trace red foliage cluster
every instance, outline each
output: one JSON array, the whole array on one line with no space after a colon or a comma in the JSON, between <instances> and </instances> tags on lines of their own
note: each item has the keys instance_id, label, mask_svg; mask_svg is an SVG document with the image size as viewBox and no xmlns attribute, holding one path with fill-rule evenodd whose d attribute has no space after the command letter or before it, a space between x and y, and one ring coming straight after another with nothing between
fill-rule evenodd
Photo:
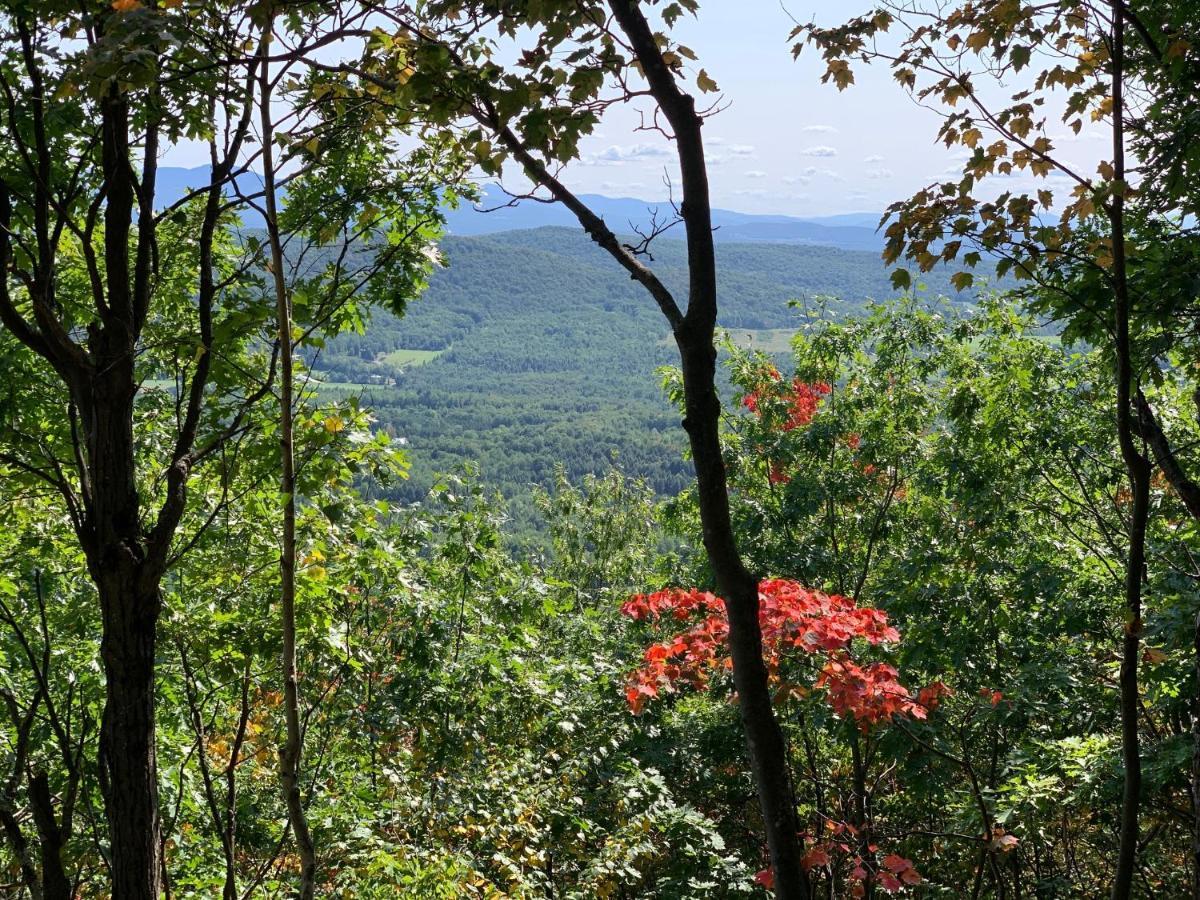
<instances>
[{"instance_id":1,"label":"red foliage cluster","mask_svg":"<svg viewBox=\"0 0 1200 900\"><path fill-rule=\"evenodd\" d=\"M895 714L924 720L927 714L926 708L915 702L907 688L898 682L898 673L894 667L884 663L875 663L861 667L846 655L834 656L827 662L818 679L816 686L826 688L829 703L840 716L853 715L861 725L873 725L890 721Z\"/></svg>"},{"instance_id":2,"label":"red foliage cluster","mask_svg":"<svg viewBox=\"0 0 1200 900\"><path fill-rule=\"evenodd\" d=\"M800 862L805 870L842 868L851 897L866 897L867 886L873 883L888 893L895 893L907 886L915 886L923 880L912 861L895 853L886 854L880 861L875 856L879 848L873 844L866 847L871 859L866 861L861 854L860 832L849 823L825 822L832 834L829 840L812 843ZM771 867L757 872L755 881L770 891L774 885L774 874Z\"/></svg>"},{"instance_id":3,"label":"red foliage cluster","mask_svg":"<svg viewBox=\"0 0 1200 900\"><path fill-rule=\"evenodd\" d=\"M900 636L882 610L858 607L852 599L809 589L791 580L769 579L759 583L759 620L763 637L764 657L773 681L778 683L781 655L792 650L829 655L817 683L840 716L852 716L863 728L888 721L896 715L923 719L949 689L938 683L922 690L916 699L898 681L896 669L882 662L860 667L847 652L855 638L874 644L898 641ZM684 685L701 690L706 688L712 672L727 669L731 664L726 644L729 626L723 600L710 593L683 589L670 589L632 597L622 607L622 613L635 620L690 620L700 617L690 628L649 646L644 653L642 666L631 675L626 688L626 699L634 713L641 713L646 701Z\"/></svg>"},{"instance_id":4,"label":"red foliage cluster","mask_svg":"<svg viewBox=\"0 0 1200 900\"><path fill-rule=\"evenodd\" d=\"M724 644L729 629L723 600L710 593L695 590L667 589L650 594L633 596L620 608L623 614L633 619L655 621L667 617L685 621L697 613L704 616L697 624L667 641L651 644L644 653L644 665L630 677L626 690L626 699L634 714L641 713L647 698L657 698L662 691L674 691L678 683L687 683L697 690L706 687L710 670L731 664Z\"/></svg>"},{"instance_id":5,"label":"red foliage cluster","mask_svg":"<svg viewBox=\"0 0 1200 900\"><path fill-rule=\"evenodd\" d=\"M759 386L744 396L743 405L761 418L767 401L772 401L782 404L784 419L781 427L785 432L808 425L815 415L824 397L830 393L831 387L826 383L807 383L797 377L793 379L789 387L780 389L782 377L775 368L768 370L768 375L772 383Z\"/></svg>"}]
</instances>

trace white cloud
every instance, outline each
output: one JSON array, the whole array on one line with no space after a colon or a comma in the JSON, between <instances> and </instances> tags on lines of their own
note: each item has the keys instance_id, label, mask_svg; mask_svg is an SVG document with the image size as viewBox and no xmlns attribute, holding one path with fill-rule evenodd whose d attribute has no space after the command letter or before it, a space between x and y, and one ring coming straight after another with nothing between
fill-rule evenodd
<instances>
[{"instance_id":1,"label":"white cloud","mask_svg":"<svg viewBox=\"0 0 1200 900\"><path fill-rule=\"evenodd\" d=\"M885 159L885 157L881 155L876 154L874 155L870 155L864 158L863 162L868 164L879 163L883 162Z\"/></svg>"},{"instance_id":2,"label":"white cloud","mask_svg":"<svg viewBox=\"0 0 1200 900\"><path fill-rule=\"evenodd\" d=\"M719 137L708 142L709 151L706 156L706 162L711 165L721 165L737 159L746 160L754 158L757 149L752 145L746 144L730 144Z\"/></svg>"},{"instance_id":3,"label":"white cloud","mask_svg":"<svg viewBox=\"0 0 1200 900\"><path fill-rule=\"evenodd\" d=\"M613 145L595 155L592 159L598 163L619 164L625 162L660 159L669 157L673 154L667 147L653 144L637 144L627 146Z\"/></svg>"},{"instance_id":4,"label":"white cloud","mask_svg":"<svg viewBox=\"0 0 1200 900\"><path fill-rule=\"evenodd\" d=\"M823 158L829 158L836 157L838 153L837 149L833 147L824 145L820 145L807 148L801 151L801 155Z\"/></svg>"},{"instance_id":5,"label":"white cloud","mask_svg":"<svg viewBox=\"0 0 1200 900\"><path fill-rule=\"evenodd\" d=\"M892 170L885 168L875 168L867 171L865 174L868 179L879 180L892 178L894 174Z\"/></svg>"},{"instance_id":6,"label":"white cloud","mask_svg":"<svg viewBox=\"0 0 1200 900\"><path fill-rule=\"evenodd\" d=\"M828 181L844 181L843 177L837 172L828 168L821 168L814 166L808 166L791 175L782 178L783 183L790 185L806 185L818 178Z\"/></svg>"},{"instance_id":7,"label":"white cloud","mask_svg":"<svg viewBox=\"0 0 1200 900\"><path fill-rule=\"evenodd\" d=\"M735 195L759 199L764 199L772 195L772 192L765 189L743 189L735 191Z\"/></svg>"},{"instance_id":8,"label":"white cloud","mask_svg":"<svg viewBox=\"0 0 1200 900\"><path fill-rule=\"evenodd\" d=\"M767 177L767 173L760 170L751 170L744 173L744 177L751 179L762 179Z\"/></svg>"},{"instance_id":9,"label":"white cloud","mask_svg":"<svg viewBox=\"0 0 1200 900\"><path fill-rule=\"evenodd\" d=\"M800 130L805 133L830 133L828 134L838 133L838 129L833 126L821 124L811 125L805 126Z\"/></svg>"}]
</instances>

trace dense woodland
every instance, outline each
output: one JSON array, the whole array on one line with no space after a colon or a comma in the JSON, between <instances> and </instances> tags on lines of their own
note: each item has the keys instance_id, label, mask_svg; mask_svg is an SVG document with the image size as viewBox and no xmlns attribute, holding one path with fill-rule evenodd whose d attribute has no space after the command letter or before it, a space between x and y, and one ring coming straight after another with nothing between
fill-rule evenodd
<instances>
[{"instance_id":1,"label":"dense woodland","mask_svg":"<svg viewBox=\"0 0 1200 900\"><path fill-rule=\"evenodd\" d=\"M608 470L615 455L623 472L646 480L662 497L678 494L692 478L683 455L685 438L655 371L674 362L669 330L631 284L582 233L560 229L529 229L484 237L446 238L439 244L446 264L431 275L429 289L400 317L378 310L363 333L343 334L309 354L313 390L326 396L353 396L372 411L378 426L406 441L412 467L408 478L392 484L383 495L406 504L423 500L437 476L474 461L487 484L503 492L516 536L525 539L544 533L529 486L549 486L559 465L572 480ZM732 341L786 358L791 334L827 316L862 314L869 302L894 295L879 254L814 246L721 244L721 291L737 301L720 318ZM676 290L687 284L683 243L665 236L656 244L654 266ZM943 273L933 273L924 293L933 298L949 293L964 310L974 304L975 292L958 294Z\"/></svg>"},{"instance_id":2,"label":"dense woodland","mask_svg":"<svg viewBox=\"0 0 1200 900\"><path fill-rule=\"evenodd\" d=\"M0 18L0 503L0 896L41 900L199 898L1103 898L1200 898L1200 36L1192 0L985 0L881 7L835 27L801 23L779 40L821 58L826 86L797 79L794 91L850 90L866 65L894 74L895 91L943 114L929 140L964 149L961 172L891 205L883 219L884 253L716 241L703 127L723 106L718 79L675 34L696 0L62 2L5 0ZM603 220L569 185L581 144L614 109L631 105L671 149L674 204L632 235ZM580 227L443 238L445 218L497 178L570 212ZM208 146L209 183L159 195L159 158L184 141ZM1088 169L1066 162L1050 133L1102 136Z\"/></svg>"}]
</instances>

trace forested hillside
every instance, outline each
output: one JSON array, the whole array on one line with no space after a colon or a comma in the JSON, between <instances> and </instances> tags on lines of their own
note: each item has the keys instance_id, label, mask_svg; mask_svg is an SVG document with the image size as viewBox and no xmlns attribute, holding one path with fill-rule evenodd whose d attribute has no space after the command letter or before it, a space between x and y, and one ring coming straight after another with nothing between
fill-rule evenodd
<instances>
[{"instance_id":1,"label":"forested hillside","mask_svg":"<svg viewBox=\"0 0 1200 900\"><path fill-rule=\"evenodd\" d=\"M377 311L364 335L341 335L311 357L314 373L331 396L357 395L390 434L405 438L413 460L412 478L390 488L387 495L410 503L425 497L436 475L470 461L480 466L484 480L502 490L526 530L533 527L530 486L550 484L557 465L573 479L606 469L615 454L625 472L645 478L662 495L676 494L689 480L678 419L660 386L654 370L675 360L675 349L655 307L578 229L546 228L441 240L444 265L433 274L429 289L401 318ZM863 313L870 301L882 301L895 294L878 254L809 246L729 243L719 245L722 302L720 322L736 343L786 354L789 334L825 314L840 317ZM653 267L674 290L684 292L687 276L683 243L665 238L655 244ZM927 279L927 297L947 294L969 310L976 292L957 293L940 272Z\"/></svg>"}]
</instances>

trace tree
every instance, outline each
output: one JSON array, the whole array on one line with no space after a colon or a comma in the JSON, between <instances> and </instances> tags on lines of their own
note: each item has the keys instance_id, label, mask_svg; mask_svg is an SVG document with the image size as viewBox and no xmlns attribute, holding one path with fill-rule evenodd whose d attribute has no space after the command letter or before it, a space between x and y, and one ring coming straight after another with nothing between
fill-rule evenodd
<instances>
[{"instance_id":1,"label":"tree","mask_svg":"<svg viewBox=\"0 0 1200 900\"><path fill-rule=\"evenodd\" d=\"M801 25L792 35L819 48L828 66L824 78L843 90L853 82L852 60L885 61L900 84L944 115L938 136L947 146L962 145L971 151L960 180L932 186L889 208L885 259L892 263L904 256L926 271L939 262L961 262L966 268L955 276L958 287L972 284L970 269L987 258L1001 275L1011 271L1042 295L1041 305L1109 348L1116 376L1114 394L1115 437L1123 459L1132 500L1128 523L1120 701L1125 784L1113 898L1129 897L1137 862L1142 771L1139 737L1138 663L1144 615L1143 593L1152 468L1141 420L1148 420L1148 406L1136 403L1143 384L1152 379L1159 363L1147 327L1178 313L1178 295L1159 300L1134 289L1132 273L1163 234L1173 242L1193 243L1194 224L1183 217L1195 201L1179 176L1195 162L1162 127L1164 120L1178 122L1195 103L1193 48L1184 31L1187 4L1111 2L1057 2L1043 5L983 2L934 11L888 3L835 29ZM1045 125L1055 115L1076 135L1098 123L1107 130L1111 151L1097 159L1095 176L1068 162ZM1071 193L1066 201L1049 187L999 190L993 199L982 186L989 177L1015 175L1026 171L1036 180L1057 172L1067 178ZM1170 161L1172 174L1163 187L1128 158L1131 145L1139 149L1145 163ZM992 86L1011 76L1020 87L1006 99L996 101ZM1070 290L1075 276L1100 291ZM898 268L894 283L906 287L911 276ZM904 31L897 42L886 37L895 27Z\"/></svg>"},{"instance_id":2,"label":"tree","mask_svg":"<svg viewBox=\"0 0 1200 900\"><path fill-rule=\"evenodd\" d=\"M12 470L50 482L68 513L99 597L106 696L99 737L100 771L110 838L113 893L126 898L153 898L161 893L162 869L155 734L155 671L163 576L189 544L177 540L193 475L245 432L249 412L274 386L274 364L252 353L267 312L247 275L262 249L248 241L229 263L218 255L223 235L256 154L250 149L256 58L243 49L256 32L256 8L221 3L197 10L122 1L110 4L6 4L0 77L5 113L5 149L0 162L0 323L58 379L58 428L52 442L14 438L3 462ZM398 302L412 294L430 261L423 253L443 181L433 152L394 176L428 173L405 186L403 208L408 228L392 228L397 208L386 204L354 210L355 236L380 235L390 250L340 269L328 304L312 303L306 329L340 327L361 317L346 304L384 266L411 277ZM155 197L160 150L186 136L208 141L212 181L165 211ZM305 59L314 43L327 46L344 37L367 12L354 6L290 14L286 22L296 38L284 56ZM165 446L147 444L141 418L144 380L165 375L176 383L175 431ZM350 191L322 214L324 227L345 211ZM337 189L328 169L322 175L328 193Z\"/></svg>"},{"instance_id":3,"label":"tree","mask_svg":"<svg viewBox=\"0 0 1200 900\"><path fill-rule=\"evenodd\" d=\"M280 357L279 426L280 439L280 495L283 503L280 560L280 606L282 641L282 667L286 737L280 752L280 778L290 825L298 848L301 869L298 895L303 900L310 900L314 896L317 864L315 847L302 802L299 782L303 740L300 717L299 680L296 657L296 490L294 422L294 403L293 318L285 271L286 263L278 214L277 173L274 157L275 135L271 104L273 82L270 67L270 46L274 28L274 12L267 13L260 44L259 103L263 159L265 220L269 249L269 264L276 303L276 340Z\"/></svg>"},{"instance_id":4,"label":"tree","mask_svg":"<svg viewBox=\"0 0 1200 900\"><path fill-rule=\"evenodd\" d=\"M359 76L361 91L385 90L418 105L429 119L439 117L447 127L467 126L458 132L485 171L496 173L510 159L543 195L568 207L592 239L647 291L670 325L682 361L686 428L699 492L703 540L717 585L729 611L729 641L751 768L754 774L779 897L808 897L808 887L799 865L799 841L783 737L771 705L758 618L758 579L742 562L730 518L726 479L719 441L720 403L715 384L716 265L702 127L708 113L681 84L691 52L651 25L642 4L633 0L582 4L517 4L499 12L487 4L432 4L429 18L414 22L401 7L391 14L397 29L368 53L363 67L346 69ZM653 125L674 140L681 173L681 202L678 213L687 237L689 284L686 311L642 258L666 222L635 244L624 243L552 170L576 156L579 139L592 130L605 108L640 96L653 100ZM515 38L521 25L533 26L538 39L511 68L500 65L486 29L495 25L505 38ZM695 1L662 3L661 16L668 29L682 14L696 12ZM703 69L695 77L700 92L714 91L717 86ZM567 54L567 65L555 62L559 50ZM614 97L602 93L615 86Z\"/></svg>"}]
</instances>

